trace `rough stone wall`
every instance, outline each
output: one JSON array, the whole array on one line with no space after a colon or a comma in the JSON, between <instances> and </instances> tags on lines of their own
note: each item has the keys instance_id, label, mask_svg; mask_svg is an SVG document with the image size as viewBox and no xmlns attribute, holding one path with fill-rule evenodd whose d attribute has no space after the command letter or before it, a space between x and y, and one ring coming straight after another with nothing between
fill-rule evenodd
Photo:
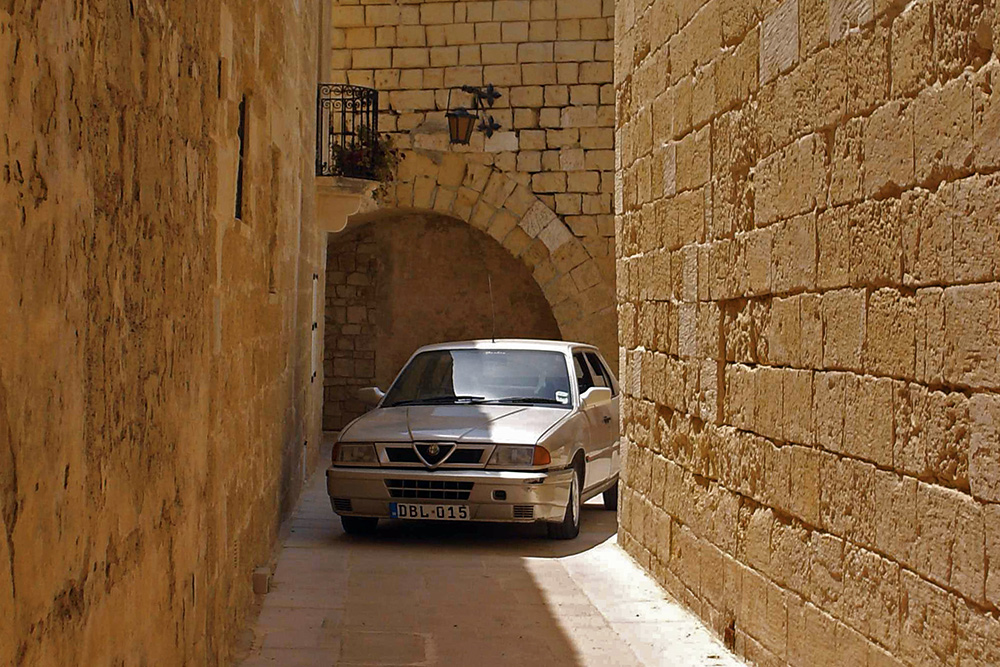
<instances>
[{"instance_id":1,"label":"rough stone wall","mask_svg":"<svg viewBox=\"0 0 1000 667\"><path fill-rule=\"evenodd\" d=\"M635 557L744 656L767 665L1000 665L1000 201L1000 93L997 88L1000 25L994 2L970 0L655 0L620 0L616 7L618 297L624 385L623 422L627 444L620 541Z\"/></svg>"},{"instance_id":2,"label":"rough stone wall","mask_svg":"<svg viewBox=\"0 0 1000 667\"><path fill-rule=\"evenodd\" d=\"M463 2L384 0L340 0L332 18L332 80L374 87L381 92L381 129L391 131L408 156L400 168L398 185L380 202L384 208L433 210L458 218L490 234L531 269L555 313L564 337L598 343L613 359L617 341L614 301L614 232L612 208L614 153L612 0L478 0ZM477 130L469 146L450 146L445 118L450 90L465 84L479 86L492 82L504 95L490 112L503 128L489 139ZM470 107L471 97L455 89L451 105Z\"/></svg>"},{"instance_id":3,"label":"rough stone wall","mask_svg":"<svg viewBox=\"0 0 1000 667\"><path fill-rule=\"evenodd\" d=\"M357 390L377 385L375 374L376 334L378 271L378 251L374 236L374 225L365 225L357 229L338 235L330 235L327 258L327 272L324 393L323 424L324 430L337 431L369 408L358 398Z\"/></svg>"},{"instance_id":4,"label":"rough stone wall","mask_svg":"<svg viewBox=\"0 0 1000 667\"><path fill-rule=\"evenodd\" d=\"M419 346L447 341L489 338L494 330L488 279L491 275L497 337L559 339L560 330L545 297L528 270L491 237L458 220L435 214L389 214L383 212L342 235L331 235L328 253L328 275L324 429L337 430L368 408L357 399L357 388L377 385L385 391L410 356Z\"/></svg>"},{"instance_id":5,"label":"rough stone wall","mask_svg":"<svg viewBox=\"0 0 1000 667\"><path fill-rule=\"evenodd\" d=\"M322 273L325 246L312 228L317 13L312 2L261 0L257 2L0 2L0 199L0 665L209 665L226 663L251 598L251 568L267 561L281 513L294 501L301 479L304 440L315 459L320 427L321 382L310 384L312 273ZM235 220L238 108L245 94L247 111L242 220Z\"/></svg>"}]
</instances>

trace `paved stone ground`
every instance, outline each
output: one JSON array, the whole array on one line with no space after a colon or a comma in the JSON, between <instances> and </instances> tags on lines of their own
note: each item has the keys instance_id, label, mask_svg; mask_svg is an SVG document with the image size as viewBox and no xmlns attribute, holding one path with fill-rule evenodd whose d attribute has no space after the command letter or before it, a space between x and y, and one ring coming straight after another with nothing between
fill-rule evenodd
<instances>
[{"instance_id":1,"label":"paved stone ground","mask_svg":"<svg viewBox=\"0 0 1000 667\"><path fill-rule=\"evenodd\" d=\"M593 500L584 509L581 535L574 541L549 541L540 526L381 523L376 537L360 539L346 536L330 507L322 469L314 475L291 521L291 530L278 559L270 593L266 595L242 667L337 665L506 665L555 667L640 665L734 667L742 665L695 618L667 596L615 543L615 516Z\"/></svg>"}]
</instances>

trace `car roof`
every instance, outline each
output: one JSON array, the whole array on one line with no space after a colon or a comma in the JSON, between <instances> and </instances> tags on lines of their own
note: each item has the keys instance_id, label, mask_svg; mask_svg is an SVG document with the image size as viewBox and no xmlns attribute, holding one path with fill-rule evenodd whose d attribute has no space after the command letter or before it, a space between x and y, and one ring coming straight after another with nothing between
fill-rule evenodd
<instances>
[{"instance_id":1,"label":"car roof","mask_svg":"<svg viewBox=\"0 0 1000 667\"><path fill-rule=\"evenodd\" d=\"M566 353L578 348L584 348L595 351L599 349L590 344L575 342L539 339L482 339L476 340L447 342L424 346L418 349L415 354L428 351L460 349L493 349L554 351Z\"/></svg>"}]
</instances>

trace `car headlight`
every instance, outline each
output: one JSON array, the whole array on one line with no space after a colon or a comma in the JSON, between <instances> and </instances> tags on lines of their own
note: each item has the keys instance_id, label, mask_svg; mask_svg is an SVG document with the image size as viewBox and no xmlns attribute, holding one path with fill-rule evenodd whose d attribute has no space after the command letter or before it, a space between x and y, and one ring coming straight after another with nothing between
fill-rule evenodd
<instances>
[{"instance_id":1,"label":"car headlight","mask_svg":"<svg viewBox=\"0 0 1000 667\"><path fill-rule=\"evenodd\" d=\"M338 443L334 446L333 455L333 464L355 465L364 464L378 464L378 458L375 448L372 444L364 443Z\"/></svg>"},{"instance_id":2,"label":"car headlight","mask_svg":"<svg viewBox=\"0 0 1000 667\"><path fill-rule=\"evenodd\" d=\"M495 447L494 452L488 465L500 467L533 467L551 464L550 453L542 446L521 446L499 445Z\"/></svg>"}]
</instances>

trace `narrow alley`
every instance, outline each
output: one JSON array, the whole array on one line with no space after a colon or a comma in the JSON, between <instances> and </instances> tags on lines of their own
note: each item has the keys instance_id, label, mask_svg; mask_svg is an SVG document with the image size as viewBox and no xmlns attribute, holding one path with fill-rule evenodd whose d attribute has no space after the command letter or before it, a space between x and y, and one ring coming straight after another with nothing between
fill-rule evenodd
<instances>
[{"instance_id":1,"label":"narrow alley","mask_svg":"<svg viewBox=\"0 0 1000 667\"><path fill-rule=\"evenodd\" d=\"M545 667L1000 667L1000 0L154 0L108 2L0 0L0 534L0 667L540 666Z\"/></svg>"},{"instance_id":2,"label":"narrow alley","mask_svg":"<svg viewBox=\"0 0 1000 667\"><path fill-rule=\"evenodd\" d=\"M596 498L585 507L578 539L552 542L538 527L479 524L420 525L382 522L374 538L353 538L345 535L330 507L321 467L312 477L294 514L248 648L244 647L243 667L337 665L537 665L546 667L651 665L725 667L740 665L692 614L668 597L617 545L615 514L604 510Z\"/></svg>"}]
</instances>

